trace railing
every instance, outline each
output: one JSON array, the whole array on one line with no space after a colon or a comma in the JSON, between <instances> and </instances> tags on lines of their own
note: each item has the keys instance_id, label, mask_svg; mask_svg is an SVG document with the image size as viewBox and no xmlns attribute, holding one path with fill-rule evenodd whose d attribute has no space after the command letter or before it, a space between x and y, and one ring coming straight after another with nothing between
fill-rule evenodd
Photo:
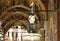
<instances>
[{"instance_id":1,"label":"railing","mask_svg":"<svg viewBox=\"0 0 60 41\"><path fill-rule=\"evenodd\" d=\"M17 41L40 41L40 39L42 36L42 35L34 33L21 33L21 35L17 37L16 38L15 36L12 41L14 41L16 40ZM10 41L11 41L10 38L8 36L9 40ZM14 40L14 38L16 39ZM8 39L7 38L7 40L8 40ZM6 40L5 39L5 41L6 41Z\"/></svg>"}]
</instances>

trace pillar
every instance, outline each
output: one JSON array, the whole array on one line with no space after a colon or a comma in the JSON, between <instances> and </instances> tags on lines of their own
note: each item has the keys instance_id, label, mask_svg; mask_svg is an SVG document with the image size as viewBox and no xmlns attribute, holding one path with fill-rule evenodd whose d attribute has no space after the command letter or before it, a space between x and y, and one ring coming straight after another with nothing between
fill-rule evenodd
<instances>
[{"instance_id":1,"label":"pillar","mask_svg":"<svg viewBox=\"0 0 60 41\"><path fill-rule=\"evenodd\" d=\"M12 41L12 28L10 28L9 33L9 37L10 41Z\"/></svg>"},{"instance_id":2,"label":"pillar","mask_svg":"<svg viewBox=\"0 0 60 41\"><path fill-rule=\"evenodd\" d=\"M4 41L4 35L3 37L4 34L2 30L1 24L1 20L0 23L0 41Z\"/></svg>"},{"instance_id":3,"label":"pillar","mask_svg":"<svg viewBox=\"0 0 60 41\"><path fill-rule=\"evenodd\" d=\"M18 26L18 32L17 37L17 41L21 41L21 26Z\"/></svg>"}]
</instances>

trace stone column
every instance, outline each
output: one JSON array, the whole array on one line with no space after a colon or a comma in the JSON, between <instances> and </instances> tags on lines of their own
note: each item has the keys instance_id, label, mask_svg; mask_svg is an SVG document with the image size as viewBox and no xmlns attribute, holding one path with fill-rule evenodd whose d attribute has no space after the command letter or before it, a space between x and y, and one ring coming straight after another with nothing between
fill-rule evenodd
<instances>
[{"instance_id":1,"label":"stone column","mask_svg":"<svg viewBox=\"0 0 60 41\"><path fill-rule=\"evenodd\" d=\"M17 41L21 41L21 26L18 26L18 32L17 37Z\"/></svg>"},{"instance_id":2,"label":"stone column","mask_svg":"<svg viewBox=\"0 0 60 41\"><path fill-rule=\"evenodd\" d=\"M10 41L12 41L12 28L10 28L9 33L9 37Z\"/></svg>"},{"instance_id":3,"label":"stone column","mask_svg":"<svg viewBox=\"0 0 60 41\"><path fill-rule=\"evenodd\" d=\"M1 24L1 20L0 23L0 41L4 41L4 34L2 30Z\"/></svg>"}]
</instances>

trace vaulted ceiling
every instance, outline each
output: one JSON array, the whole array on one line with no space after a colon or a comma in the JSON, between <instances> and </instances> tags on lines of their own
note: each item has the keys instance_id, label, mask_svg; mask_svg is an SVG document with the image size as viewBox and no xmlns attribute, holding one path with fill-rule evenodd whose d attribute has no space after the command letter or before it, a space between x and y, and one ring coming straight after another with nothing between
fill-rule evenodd
<instances>
[{"instance_id":1,"label":"vaulted ceiling","mask_svg":"<svg viewBox=\"0 0 60 41\"><path fill-rule=\"evenodd\" d=\"M14 22L17 22L15 21L20 22L20 25L26 26L27 23L27 26L29 22L28 21L28 17L31 13L31 6L30 6L33 1L35 3L34 10L34 15L36 15L36 23L35 21L36 25L38 24L39 26L41 22L39 21L43 21L43 23L46 18L47 20L47 16L48 16L46 11L43 10L47 10L48 8L48 0L17 0L19 1L15 0L1 0L0 3L1 6L0 7L1 8L0 11L0 20L2 20L2 23L3 33L5 29L7 31L11 26L12 24L13 26ZM43 12L39 11L42 10L45 12ZM25 21L26 24L24 24ZM18 20L19 20L20 21L18 21ZM24 21L24 22L23 23L23 21Z\"/></svg>"}]
</instances>

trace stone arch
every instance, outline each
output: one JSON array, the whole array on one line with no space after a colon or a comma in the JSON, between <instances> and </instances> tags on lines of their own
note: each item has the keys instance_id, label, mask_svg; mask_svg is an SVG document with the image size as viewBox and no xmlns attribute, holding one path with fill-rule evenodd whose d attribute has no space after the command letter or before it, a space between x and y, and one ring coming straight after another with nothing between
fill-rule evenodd
<instances>
[{"instance_id":1,"label":"stone arch","mask_svg":"<svg viewBox=\"0 0 60 41\"><path fill-rule=\"evenodd\" d=\"M10 14L13 15L10 13L14 12L18 12L16 11L21 12L23 12L27 15L32 14L30 12L30 8L20 5L16 5L18 6L13 6L9 8L5 11L4 11L0 17L1 20L2 18L3 21L2 26L4 23L4 21L5 21L10 18L5 18L7 19L3 20L2 17L4 17L5 13L7 16L10 15ZM35 15L37 16L36 13ZM38 16L37 19L39 18ZM20 10L19 11L19 9L20 9ZM9 11L9 14L8 13ZM40 14L39 13L39 15L40 15ZM12 17L12 19L13 19L13 18Z\"/></svg>"},{"instance_id":2,"label":"stone arch","mask_svg":"<svg viewBox=\"0 0 60 41\"><path fill-rule=\"evenodd\" d=\"M31 9L25 6L19 5L15 6L13 6L9 8L5 11L4 11L0 17L0 18L4 16L3 15L8 13L9 11L9 13L19 11L20 12L29 13L30 10Z\"/></svg>"},{"instance_id":3,"label":"stone arch","mask_svg":"<svg viewBox=\"0 0 60 41\"><path fill-rule=\"evenodd\" d=\"M16 20L12 20L5 25L3 29L3 32L6 33L9 29L10 28L12 27L10 26L16 25L20 25L24 27L28 27L28 22L22 20L18 20L14 19ZM20 22L16 24L15 25L16 22ZM7 28L7 29L6 30L6 28Z\"/></svg>"},{"instance_id":4,"label":"stone arch","mask_svg":"<svg viewBox=\"0 0 60 41\"><path fill-rule=\"evenodd\" d=\"M28 18L28 15L23 14L25 13L20 12L17 12L13 13L7 16L5 19L2 24L2 26L3 28L6 23L7 22L8 22L14 19L25 20L29 19Z\"/></svg>"},{"instance_id":5,"label":"stone arch","mask_svg":"<svg viewBox=\"0 0 60 41\"><path fill-rule=\"evenodd\" d=\"M6 29L5 27L6 27L7 23L9 23L11 20L15 20L16 18L17 20L24 20L25 21L26 20L28 22L28 17L29 15L26 15L25 13L22 12L14 12L5 18L5 21L3 21L2 26L4 31L4 28ZM36 20L38 20L37 16L36 16ZM23 16L23 18L20 18L21 16ZM8 26L11 26L11 25L8 25ZM20 17L18 17L19 15ZM7 29L9 29L8 27ZM22 19L25 18L25 19ZM15 17L14 17L15 16ZM39 23L38 23L39 24ZM27 25L28 25L28 24ZM7 30L6 31L7 31Z\"/></svg>"}]
</instances>

